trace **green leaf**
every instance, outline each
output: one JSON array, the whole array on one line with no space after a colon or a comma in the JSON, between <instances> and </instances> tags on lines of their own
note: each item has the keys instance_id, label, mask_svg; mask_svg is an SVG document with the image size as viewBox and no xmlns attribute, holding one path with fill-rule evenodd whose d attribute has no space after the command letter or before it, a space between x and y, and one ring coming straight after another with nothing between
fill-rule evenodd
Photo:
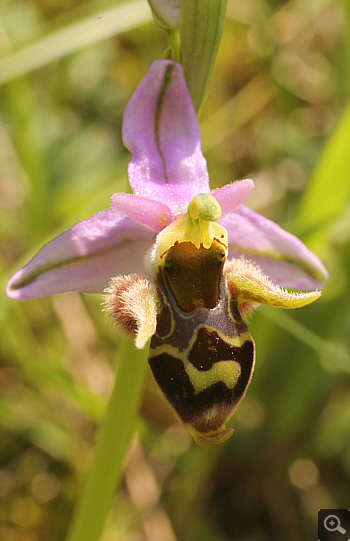
<instances>
[{"instance_id":1,"label":"green leaf","mask_svg":"<svg viewBox=\"0 0 350 541\"><path fill-rule=\"evenodd\" d=\"M349 158L350 138L350 103L345 110L333 133L329 139L317 163L301 204L299 214L297 218L300 225L306 228L313 228L323 224L339 216L344 209L348 201L350 193L350 162Z\"/></svg>"},{"instance_id":2,"label":"green leaf","mask_svg":"<svg viewBox=\"0 0 350 541\"><path fill-rule=\"evenodd\" d=\"M182 62L185 76L189 90L191 94L195 109L198 111L203 101L209 86L214 66L215 59L222 35L226 14L227 0L186 0L181 3L180 22L179 30L180 28Z\"/></svg>"},{"instance_id":3,"label":"green leaf","mask_svg":"<svg viewBox=\"0 0 350 541\"><path fill-rule=\"evenodd\" d=\"M327 341L282 311L272 310L262 305L259 310L263 315L307 345L321 356L323 356L343 370L348 373L350 373L350 360L348 356L344 351L340 350L331 343Z\"/></svg>"}]
</instances>

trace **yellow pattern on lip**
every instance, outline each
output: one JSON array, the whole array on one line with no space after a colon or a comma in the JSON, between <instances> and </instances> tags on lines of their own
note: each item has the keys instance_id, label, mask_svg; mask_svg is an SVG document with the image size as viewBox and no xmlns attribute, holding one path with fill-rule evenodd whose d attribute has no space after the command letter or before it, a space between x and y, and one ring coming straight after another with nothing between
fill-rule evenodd
<instances>
[{"instance_id":1,"label":"yellow pattern on lip","mask_svg":"<svg viewBox=\"0 0 350 541\"><path fill-rule=\"evenodd\" d=\"M241 372L241 368L238 362L231 360L225 361L221 361L214 363L211 369L202 371L193 366L188 359L189 352L193 344L191 343L187 349L181 352L175 347L169 344L166 344L157 348L157 349L150 353L150 358L158 356L164 353L171 355L182 362L185 370L188 375L196 395L205 389L221 380L229 389L233 389L237 382ZM240 343L239 348L243 345L244 341ZM237 339L237 343L239 343L240 339Z\"/></svg>"}]
</instances>

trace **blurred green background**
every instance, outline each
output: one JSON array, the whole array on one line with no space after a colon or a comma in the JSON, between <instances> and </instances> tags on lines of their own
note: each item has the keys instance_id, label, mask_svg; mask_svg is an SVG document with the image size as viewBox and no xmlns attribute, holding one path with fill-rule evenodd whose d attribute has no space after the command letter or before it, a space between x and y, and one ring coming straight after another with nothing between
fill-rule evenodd
<instances>
[{"instance_id":1,"label":"blurred green background","mask_svg":"<svg viewBox=\"0 0 350 541\"><path fill-rule=\"evenodd\" d=\"M350 214L349 130L346 3L335 0L229 0L226 24L209 94L200 115L203 144L213 189L235 179L254 178L256 189L247 204L300 237L324 262L331 275L320 301L294 313L260 307L249 324L257 349L256 370L246 397L229 423L236 430L231 440L216 448L199 448L179 425L149 377L136 439L127 457L121 490L115 496L102 541L309 541L317 538L317 509L349 507L349 317ZM4 270L2 292L8 277L32 256L40 246L78 221L108 206L111 193L128 190L126 170L130 156L121 142L121 124L125 105L153 59L161 57L167 45L164 32L153 23L146 0L127 2L100 0L2 0L0 79L1 83L1 263ZM118 335L101 309L101 295L66 294L24 303L9 300L1 293L1 434L0 495L2 499L0 538L4 541L62 541L93 454L95 433L112 387Z\"/></svg>"}]
</instances>

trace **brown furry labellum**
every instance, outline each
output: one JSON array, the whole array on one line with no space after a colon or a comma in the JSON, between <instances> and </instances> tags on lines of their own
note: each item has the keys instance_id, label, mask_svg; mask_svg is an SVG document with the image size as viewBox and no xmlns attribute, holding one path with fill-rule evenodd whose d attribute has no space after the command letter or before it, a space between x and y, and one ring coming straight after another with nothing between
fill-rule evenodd
<instances>
[{"instance_id":1,"label":"brown furry labellum","mask_svg":"<svg viewBox=\"0 0 350 541\"><path fill-rule=\"evenodd\" d=\"M106 292L106 308L122 331L135 337L136 347L141 348L150 340L149 364L156 382L182 422L200 445L217 445L231 436L233 429L226 429L225 424L244 396L252 375L255 358L254 343L250 335L245 321L253 309L260 303L279 307L294 308L310 303L319 296L319 292L303 293L291 293L279 287L269 280L256 265L242 258L225 262L225 251L222 242L214 236L211 246L205 249L202 244L198 248L186 240L180 243L176 242L168 249L153 257L158 263L154 270L154 277L134 274L113 278Z\"/></svg>"}]
</instances>

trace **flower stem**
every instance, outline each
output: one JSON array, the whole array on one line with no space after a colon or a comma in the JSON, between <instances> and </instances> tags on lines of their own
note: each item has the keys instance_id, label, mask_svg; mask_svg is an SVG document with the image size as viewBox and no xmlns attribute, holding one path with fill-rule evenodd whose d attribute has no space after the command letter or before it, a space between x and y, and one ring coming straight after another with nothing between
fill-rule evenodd
<instances>
[{"instance_id":1,"label":"flower stem","mask_svg":"<svg viewBox=\"0 0 350 541\"><path fill-rule=\"evenodd\" d=\"M179 62L181 61L180 46L180 35L178 29L165 29L166 34L168 39L169 46L170 46L172 51L172 55L171 58Z\"/></svg>"},{"instance_id":2,"label":"flower stem","mask_svg":"<svg viewBox=\"0 0 350 541\"><path fill-rule=\"evenodd\" d=\"M66 541L98 541L102 533L106 517L108 513L115 490L120 481L124 456L128 445L135 430L138 410L142 395L147 367L147 348L140 350L135 349L134 344L131 340L123 338L118 353L118 362L114 387L107 408L105 418L98 434L95 457L84 488L81 499L75 511L69 532Z\"/></svg>"}]
</instances>

